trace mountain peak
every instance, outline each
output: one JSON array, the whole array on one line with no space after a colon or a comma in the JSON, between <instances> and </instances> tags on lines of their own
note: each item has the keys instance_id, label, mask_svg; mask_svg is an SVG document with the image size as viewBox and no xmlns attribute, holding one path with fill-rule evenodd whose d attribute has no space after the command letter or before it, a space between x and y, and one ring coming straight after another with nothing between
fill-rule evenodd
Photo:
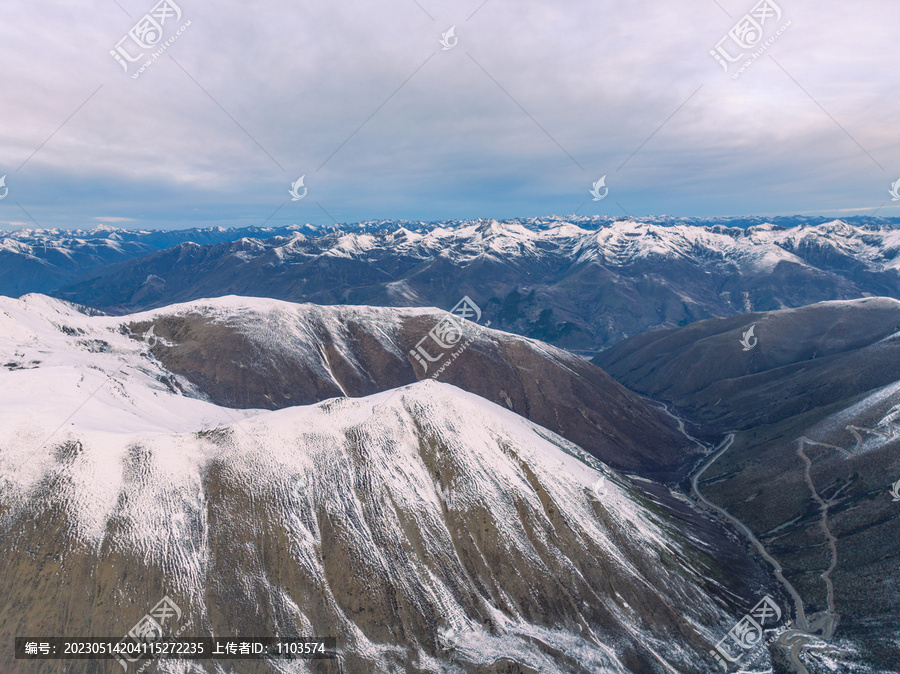
<instances>
[{"instance_id":1,"label":"mountain peak","mask_svg":"<svg viewBox=\"0 0 900 674\"><path fill-rule=\"evenodd\" d=\"M410 671L408 652L433 671L495 672L498 657L522 665L517 671L655 671L659 661L686 672L729 617L715 602L723 585L697 576L697 548L716 579L737 562L736 584L726 580L728 591L746 597L761 576L749 558L665 490L618 475L574 444L508 408L448 383L426 380L361 397L334 395L315 404L270 410L228 409L213 402L159 358L185 344L194 354L179 362L215 361L226 368L237 354L225 345L220 321L199 322L198 305L179 326L165 309L153 313L154 325L127 333L120 318L60 314L52 301L31 295L26 312L19 301L0 297L0 353L8 384L0 390L0 478L5 534L0 537L0 591L11 605L34 604L36 593L71 587L44 611L23 611L0 630L5 641L18 633L122 634L158 596L142 579L156 579L186 625L208 625L213 632L340 634L339 656L349 672ZM256 319L245 321L261 338L300 337L311 322L296 314L277 327ZM322 324L307 338L340 378L339 348L321 343ZM638 403L604 395L591 409L632 408ZM463 637L450 654L438 640L449 631ZM253 306L256 299L220 298L209 304ZM17 671L8 649L0 654L0 671ZM32 549L59 560L47 571ZM459 372L478 347L475 343L451 370ZM332 314L348 310L307 306L294 309ZM286 339L282 357L295 349L296 339ZM103 610L83 610L86 595ZM673 608L672 593L684 603Z\"/></svg>"},{"instance_id":2,"label":"mountain peak","mask_svg":"<svg viewBox=\"0 0 900 674\"><path fill-rule=\"evenodd\" d=\"M475 231L483 236L495 235L503 232L503 225L494 219L482 219L476 228Z\"/></svg>"}]
</instances>

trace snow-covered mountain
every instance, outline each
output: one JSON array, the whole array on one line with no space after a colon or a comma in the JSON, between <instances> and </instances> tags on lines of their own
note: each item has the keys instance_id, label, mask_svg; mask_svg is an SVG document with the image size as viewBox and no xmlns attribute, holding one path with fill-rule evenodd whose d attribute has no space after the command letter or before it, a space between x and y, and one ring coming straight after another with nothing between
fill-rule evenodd
<instances>
[{"instance_id":1,"label":"snow-covered mountain","mask_svg":"<svg viewBox=\"0 0 900 674\"><path fill-rule=\"evenodd\" d=\"M770 223L743 228L720 225L660 224L622 220L590 230L564 221L542 223L498 222L490 220L414 231L403 227L309 235L300 233L267 239L249 238L211 245L189 243L94 270L75 283L54 291L55 296L114 312L131 312L200 298L236 294L329 304L451 307L462 295L473 297L496 327L575 350L596 351L625 337L650 329L682 325L698 319L805 305L818 301L859 298L869 295L900 297L900 230L887 226L854 225L842 221L785 228Z\"/></svg>"},{"instance_id":2,"label":"snow-covered mountain","mask_svg":"<svg viewBox=\"0 0 900 674\"><path fill-rule=\"evenodd\" d=\"M697 446L680 433L671 417L624 388L599 368L574 355L541 342L495 330L466 319L461 330L442 338L457 343L445 350L429 336L446 324L447 313L425 308L405 309L375 307L300 305L272 299L229 296L180 304L120 318L137 340L152 330L152 354L170 371L188 379L215 403L229 407L274 409L317 402L337 396L361 397L433 377L488 399L562 435L614 468L676 483L697 459Z\"/></svg>"},{"instance_id":3,"label":"snow-covered mountain","mask_svg":"<svg viewBox=\"0 0 900 674\"><path fill-rule=\"evenodd\" d=\"M281 228L253 227L240 229L219 227L200 229L153 231L123 229L102 225L89 230L31 229L23 228L8 232L0 232L0 295L16 297L28 293L45 293L76 280L85 274L109 264L135 258L189 241L205 245L235 240L248 236L265 238L280 235L289 236L296 232L315 233L314 228L293 226Z\"/></svg>"},{"instance_id":4,"label":"snow-covered mountain","mask_svg":"<svg viewBox=\"0 0 900 674\"><path fill-rule=\"evenodd\" d=\"M344 672L717 672L710 649L765 592L779 596L756 564L716 525L659 485L618 474L567 440L507 409L449 384L427 380L362 398L342 398L276 410L237 410L217 405L188 379L167 369L150 348L155 339L170 345L173 334L133 339L129 319L106 316L35 294L19 300L0 298L0 555L0 639L9 644L14 635L122 636L164 595L180 606L179 622L193 636L255 634L336 636ZM228 671L306 672L306 663L230 663ZM2 672L36 671L7 649L0 651ZM96 662L67 661L66 672L98 671ZM187 663L163 660L156 671L184 672ZM194 662L190 672L219 672L208 663ZM763 666L770 660L764 648L756 655ZM339 671L325 662L318 671Z\"/></svg>"}]
</instances>

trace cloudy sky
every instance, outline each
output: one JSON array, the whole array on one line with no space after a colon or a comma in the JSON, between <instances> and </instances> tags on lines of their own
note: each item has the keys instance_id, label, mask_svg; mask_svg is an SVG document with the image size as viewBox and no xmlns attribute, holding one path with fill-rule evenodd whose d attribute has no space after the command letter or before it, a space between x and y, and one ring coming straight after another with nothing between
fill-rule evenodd
<instances>
[{"instance_id":1,"label":"cloudy sky","mask_svg":"<svg viewBox=\"0 0 900 674\"><path fill-rule=\"evenodd\" d=\"M318 224L399 218L415 220L567 214L651 215L900 214L888 191L900 175L900 48L896 39L900 8L895 0L797 2L781 0L762 6L743 0L644 1L476 0L261 0L210 2L175 0L178 9L144 0L5 0L0 39L0 174L7 176L0 192L0 227L160 227ZM305 198L292 202L290 186L303 175ZM163 41L145 30L147 14L157 17ZM589 190L604 175L603 199L595 202ZM726 57L727 72L709 52L718 46ZM138 69L169 40L168 46L142 73Z\"/></svg>"}]
</instances>

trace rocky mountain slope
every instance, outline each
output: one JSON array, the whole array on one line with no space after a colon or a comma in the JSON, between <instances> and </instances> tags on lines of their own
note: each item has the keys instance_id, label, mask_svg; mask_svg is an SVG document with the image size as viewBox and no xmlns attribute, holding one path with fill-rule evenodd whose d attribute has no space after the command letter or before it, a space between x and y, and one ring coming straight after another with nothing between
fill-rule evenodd
<instances>
[{"instance_id":1,"label":"rocky mountain slope","mask_svg":"<svg viewBox=\"0 0 900 674\"><path fill-rule=\"evenodd\" d=\"M717 434L777 423L786 419L831 406L848 407L853 401L900 380L900 301L888 298L870 298L861 300L826 302L789 310L745 314L726 319L703 320L682 328L649 332L623 342L598 355L593 362L634 391L675 404L695 424L693 431ZM752 326L754 330L747 343L756 345L746 350L740 340Z\"/></svg>"},{"instance_id":2,"label":"rocky mountain slope","mask_svg":"<svg viewBox=\"0 0 900 674\"><path fill-rule=\"evenodd\" d=\"M400 309L364 307L301 305L261 298L228 297L186 303L119 319L136 340L153 329L152 354L170 371L187 379L217 404L229 407L277 409L341 396L360 397L433 377L481 396L562 435L615 468L665 480L677 480L696 459L698 446L685 438L671 418L620 385L596 366L552 346L478 325L471 320L447 324L454 315L432 309ZM452 325L454 332L441 336L440 326ZM430 335L454 343L443 347Z\"/></svg>"},{"instance_id":3,"label":"rocky mountain slope","mask_svg":"<svg viewBox=\"0 0 900 674\"><path fill-rule=\"evenodd\" d=\"M238 410L216 405L186 378L167 369L119 318L100 316L43 296L0 300L0 354L4 363L0 393L0 593L0 639L8 644L14 635L122 636L164 596L179 606L176 628L189 635L314 635L338 637L339 662L278 664L229 661L229 672L539 672L717 672L708 650L766 592L786 601L724 530L658 485L617 474L572 443L505 408L446 383L424 381L363 398L342 398L276 410ZM116 662L46 661L40 672L121 671ZM210 661L153 664L161 672L220 672ZM35 672L34 663L13 660L11 650L1 650L2 672ZM770 654L762 647L756 656L765 667Z\"/></svg>"},{"instance_id":4,"label":"rocky mountain slope","mask_svg":"<svg viewBox=\"0 0 900 674\"><path fill-rule=\"evenodd\" d=\"M704 318L801 306L815 302L878 295L900 297L900 230L885 226L852 225L841 221L785 228L766 223L745 229L721 225L661 224L630 221L609 222L595 230L562 221L543 223L482 221L414 231L401 227L311 235L245 239L212 245L188 243L91 271L77 282L53 291L56 296L113 312L126 313L200 298L235 294L328 304L449 307L465 294L473 297L496 327L574 350L593 353L626 337L651 329L679 326Z\"/></svg>"},{"instance_id":5,"label":"rocky mountain slope","mask_svg":"<svg viewBox=\"0 0 900 674\"><path fill-rule=\"evenodd\" d=\"M667 402L689 421L688 428L711 439L731 431L722 448L700 471L696 487L708 500L747 526L784 571L785 583L794 587L805 610L818 624L815 650L804 651L810 671L857 671L851 667L873 666L878 671L894 671L900 658L896 626L900 595L896 571L900 558L900 497L893 497L900 487L900 302L890 298L872 298L848 302L828 302L796 309L709 320L676 329L644 334L619 344L598 356L596 361L632 389Z\"/></svg>"}]
</instances>

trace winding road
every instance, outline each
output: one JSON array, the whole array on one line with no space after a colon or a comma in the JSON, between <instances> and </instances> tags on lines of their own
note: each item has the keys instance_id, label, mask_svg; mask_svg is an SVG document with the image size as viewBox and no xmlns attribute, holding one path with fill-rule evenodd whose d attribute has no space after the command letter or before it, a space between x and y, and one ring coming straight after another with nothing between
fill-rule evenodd
<instances>
[{"instance_id":1,"label":"winding road","mask_svg":"<svg viewBox=\"0 0 900 674\"><path fill-rule=\"evenodd\" d=\"M691 477L691 494L699 501L735 526L756 548L760 554L774 569L775 575L793 599L795 610L797 629L788 629L780 635L777 643L786 648L790 661L798 674L810 674L799 657L801 651L808 647L810 639L820 636L814 632L821 632L821 638L831 638L839 617L834 610L834 595L830 575L837 563L836 540L827 525L827 504L819 495L815 488L810 475L811 462L803 451L803 439L799 442L798 454L806 463L805 475L807 483L822 512L822 527L828 539L832 554L832 562L827 571L822 574L828 588L828 610L811 616L811 622L806 615L802 598L792 584L784 577L782 567L778 561L768 553L765 547L745 524L705 497L698 488L698 482L706 470L730 448L735 438L735 432L728 434L705 463Z\"/></svg>"},{"instance_id":2,"label":"winding road","mask_svg":"<svg viewBox=\"0 0 900 674\"><path fill-rule=\"evenodd\" d=\"M812 461L805 455L804 448L805 437L798 441L797 455L805 462L805 479L813 497L820 506L821 514L820 525L827 539L831 554L831 562L828 568L821 576L826 583L827 593L828 614L836 615L834 608L834 587L830 576L837 565L837 539L830 530L828 523L828 512L829 504L823 500L815 488L811 475ZM827 636L831 636L834 626L830 625Z\"/></svg>"}]
</instances>

